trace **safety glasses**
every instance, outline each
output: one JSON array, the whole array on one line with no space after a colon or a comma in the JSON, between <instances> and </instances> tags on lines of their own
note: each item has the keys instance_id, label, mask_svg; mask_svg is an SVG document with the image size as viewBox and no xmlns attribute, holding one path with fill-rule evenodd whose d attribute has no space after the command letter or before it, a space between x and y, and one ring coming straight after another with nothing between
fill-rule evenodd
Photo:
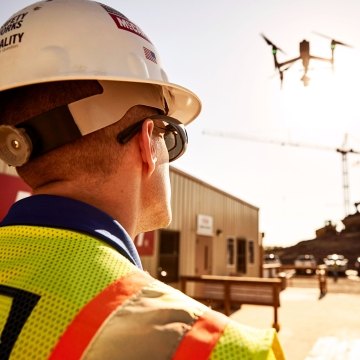
<instances>
[{"instance_id":1,"label":"safety glasses","mask_svg":"<svg viewBox=\"0 0 360 360\"><path fill-rule=\"evenodd\" d=\"M168 116L162 115L153 115L145 118L130 126L122 131L118 134L117 139L119 143L124 144L131 140L140 130L144 121L148 119L153 120L155 128L159 130L160 134L163 134L164 139L169 155L169 163L179 158L185 151L187 146L188 140L186 129L182 123L176 119Z\"/></svg>"}]
</instances>

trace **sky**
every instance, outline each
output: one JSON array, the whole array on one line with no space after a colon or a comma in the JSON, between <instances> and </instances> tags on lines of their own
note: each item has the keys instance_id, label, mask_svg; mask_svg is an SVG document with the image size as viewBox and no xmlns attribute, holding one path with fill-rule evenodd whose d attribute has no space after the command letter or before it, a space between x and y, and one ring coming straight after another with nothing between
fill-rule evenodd
<instances>
[{"instance_id":1,"label":"sky","mask_svg":"<svg viewBox=\"0 0 360 360\"><path fill-rule=\"evenodd\" d=\"M202 102L202 111L198 118L188 126L189 146L184 156L175 162L174 166L216 187L258 207L260 211L260 231L265 233L264 246L290 246L300 241L314 238L315 230L323 226L327 220L333 221L340 231L345 213L341 155L335 150L343 146L360 151L360 104L358 100L360 84L360 27L358 23L360 8L359 0L224 0L168 1L162 0L103 0L102 2L122 12L142 29L155 45L170 81L188 88L197 94ZM325 62L311 61L309 75L311 79L309 87L304 87L300 79L302 75L300 61L285 71L283 87L275 73L271 49L259 34L264 34L287 54L278 55L279 62L299 56L299 43L304 39L310 40L311 54L327 58L331 56L329 39L319 36L317 32L351 45L351 48L338 46L335 51L335 71ZM360 201L360 155L348 154L350 213L355 211L354 202ZM4 23L13 13L34 2L23 0L4 1L0 15L0 23ZM280 146L282 142L296 143L302 146ZM315 146L328 148L323 151Z\"/></svg>"}]
</instances>

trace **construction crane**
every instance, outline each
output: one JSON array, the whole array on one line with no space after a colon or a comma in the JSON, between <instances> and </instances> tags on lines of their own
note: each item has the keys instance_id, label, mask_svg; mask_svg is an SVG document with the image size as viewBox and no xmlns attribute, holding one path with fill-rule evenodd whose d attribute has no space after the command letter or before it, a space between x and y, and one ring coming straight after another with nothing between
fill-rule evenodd
<instances>
[{"instance_id":1,"label":"construction crane","mask_svg":"<svg viewBox=\"0 0 360 360\"><path fill-rule=\"evenodd\" d=\"M349 215L350 209L350 191L349 187L348 164L348 159L347 155L350 153L355 154L360 154L360 152L348 147L347 144L348 136L349 135L345 134L343 143L341 147L337 148L332 147L306 143L300 143L288 141L283 141L271 139L262 138L254 136L238 133L232 133L220 131L212 130L203 130L203 134L212 136L221 137L254 142L266 143L283 146L300 147L313 148L311 149L330 151L335 151L341 154L342 162L343 193L345 217Z\"/></svg>"}]
</instances>

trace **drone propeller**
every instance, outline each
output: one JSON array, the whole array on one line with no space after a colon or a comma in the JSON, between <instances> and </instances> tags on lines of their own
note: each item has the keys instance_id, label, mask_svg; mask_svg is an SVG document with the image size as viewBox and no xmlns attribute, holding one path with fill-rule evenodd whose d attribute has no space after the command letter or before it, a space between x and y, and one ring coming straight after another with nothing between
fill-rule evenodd
<instances>
[{"instance_id":1,"label":"drone propeller","mask_svg":"<svg viewBox=\"0 0 360 360\"><path fill-rule=\"evenodd\" d=\"M273 43L263 34L261 34L261 35L265 41L270 47L271 45L274 52L274 50L276 51L278 50L279 51L285 54L286 54L282 49L278 47Z\"/></svg>"},{"instance_id":2,"label":"drone propeller","mask_svg":"<svg viewBox=\"0 0 360 360\"><path fill-rule=\"evenodd\" d=\"M341 42L330 37L321 33L313 31L313 33L324 38L331 40L331 47L333 48L337 45L345 46L348 47L352 48L352 46L348 44Z\"/></svg>"},{"instance_id":3,"label":"drone propeller","mask_svg":"<svg viewBox=\"0 0 360 360\"><path fill-rule=\"evenodd\" d=\"M352 46L348 44L332 39L331 44L332 46L339 45L348 47L352 48Z\"/></svg>"}]
</instances>

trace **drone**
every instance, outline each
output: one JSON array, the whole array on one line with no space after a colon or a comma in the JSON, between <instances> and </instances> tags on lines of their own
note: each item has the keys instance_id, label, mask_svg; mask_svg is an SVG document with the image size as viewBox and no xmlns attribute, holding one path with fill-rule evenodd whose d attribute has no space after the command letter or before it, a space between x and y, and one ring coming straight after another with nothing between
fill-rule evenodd
<instances>
[{"instance_id":1,"label":"drone","mask_svg":"<svg viewBox=\"0 0 360 360\"><path fill-rule=\"evenodd\" d=\"M277 58L277 52L279 51L285 54L285 52L278 47L272 42L263 34L261 35L267 44L272 47L272 52L274 60L275 69L278 71L282 88L284 76L284 72L289 69L292 64L301 59L304 70L303 76L301 77L301 81L303 81L304 86L308 86L310 79L307 74L309 69L309 64L311 59L316 60L327 62L331 64L333 71L334 69L334 52L337 45L352 47L351 46L342 42L332 39L327 36L317 33L319 35L327 38L331 40L330 44L331 52L331 58L327 58L315 56L310 54L310 42L306 40L301 41L299 44L299 51L300 53L298 57L283 62L279 62Z\"/></svg>"}]
</instances>

